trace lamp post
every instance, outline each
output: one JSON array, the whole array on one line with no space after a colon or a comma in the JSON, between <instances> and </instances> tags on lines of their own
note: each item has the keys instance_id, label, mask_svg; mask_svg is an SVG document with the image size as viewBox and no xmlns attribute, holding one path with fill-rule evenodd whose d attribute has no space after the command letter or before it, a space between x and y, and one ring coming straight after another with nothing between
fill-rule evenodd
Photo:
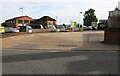
<instances>
[{"instance_id":1,"label":"lamp post","mask_svg":"<svg viewBox=\"0 0 120 76\"><path fill-rule=\"evenodd\" d=\"M83 12L80 12L80 15L82 15ZM81 16L81 17L82 17L83 16Z\"/></svg>"},{"instance_id":2,"label":"lamp post","mask_svg":"<svg viewBox=\"0 0 120 76\"><path fill-rule=\"evenodd\" d=\"M79 32L81 27L82 28L80 24L80 19L79 22ZM78 13L81 15L82 13L83 12Z\"/></svg>"}]
</instances>

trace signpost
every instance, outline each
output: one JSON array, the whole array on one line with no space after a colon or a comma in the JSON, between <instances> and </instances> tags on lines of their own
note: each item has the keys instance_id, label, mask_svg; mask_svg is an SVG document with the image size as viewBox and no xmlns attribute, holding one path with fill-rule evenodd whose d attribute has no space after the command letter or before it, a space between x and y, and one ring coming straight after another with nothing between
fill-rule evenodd
<instances>
[{"instance_id":1,"label":"signpost","mask_svg":"<svg viewBox=\"0 0 120 76\"><path fill-rule=\"evenodd\" d=\"M71 25L71 29L73 32L76 26L76 22L73 22L72 20Z\"/></svg>"},{"instance_id":2,"label":"signpost","mask_svg":"<svg viewBox=\"0 0 120 76\"><path fill-rule=\"evenodd\" d=\"M0 33L4 33L5 32L4 27L0 26Z\"/></svg>"}]
</instances>

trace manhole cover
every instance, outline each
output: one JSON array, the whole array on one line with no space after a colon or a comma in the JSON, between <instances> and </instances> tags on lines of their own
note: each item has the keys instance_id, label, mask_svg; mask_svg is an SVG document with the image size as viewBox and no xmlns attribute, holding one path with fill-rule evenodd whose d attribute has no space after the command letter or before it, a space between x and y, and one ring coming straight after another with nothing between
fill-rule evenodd
<instances>
[{"instance_id":1,"label":"manhole cover","mask_svg":"<svg viewBox=\"0 0 120 76\"><path fill-rule=\"evenodd\" d=\"M78 45L57 45L60 47L76 47Z\"/></svg>"}]
</instances>

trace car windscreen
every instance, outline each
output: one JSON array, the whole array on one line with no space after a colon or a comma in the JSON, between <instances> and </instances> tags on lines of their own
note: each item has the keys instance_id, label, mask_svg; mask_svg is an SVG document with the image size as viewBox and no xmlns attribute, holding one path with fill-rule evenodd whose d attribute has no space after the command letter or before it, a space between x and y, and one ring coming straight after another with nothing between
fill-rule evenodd
<instances>
[{"instance_id":1,"label":"car windscreen","mask_svg":"<svg viewBox=\"0 0 120 76\"><path fill-rule=\"evenodd\" d=\"M52 26L48 26L48 29L54 29L54 27Z\"/></svg>"},{"instance_id":2,"label":"car windscreen","mask_svg":"<svg viewBox=\"0 0 120 76\"><path fill-rule=\"evenodd\" d=\"M65 27L63 26L60 25L56 26L56 28L61 29Z\"/></svg>"}]
</instances>

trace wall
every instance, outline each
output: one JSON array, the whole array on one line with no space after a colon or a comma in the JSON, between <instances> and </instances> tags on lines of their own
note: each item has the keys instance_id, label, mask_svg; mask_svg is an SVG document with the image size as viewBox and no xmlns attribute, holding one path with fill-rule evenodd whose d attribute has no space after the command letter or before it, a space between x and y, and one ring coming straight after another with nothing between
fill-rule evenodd
<instances>
[{"instance_id":1,"label":"wall","mask_svg":"<svg viewBox=\"0 0 120 76\"><path fill-rule=\"evenodd\" d=\"M120 10L117 15L116 11L113 11L109 13L108 24L108 25L105 29L104 41L105 43L114 44L120 44L120 15L119 14ZM115 13L116 13L116 14L115 15Z\"/></svg>"},{"instance_id":2,"label":"wall","mask_svg":"<svg viewBox=\"0 0 120 76\"><path fill-rule=\"evenodd\" d=\"M115 29L117 28L112 28L110 29L105 29L105 33L104 38L105 43L112 44L120 44L120 28Z\"/></svg>"}]
</instances>

